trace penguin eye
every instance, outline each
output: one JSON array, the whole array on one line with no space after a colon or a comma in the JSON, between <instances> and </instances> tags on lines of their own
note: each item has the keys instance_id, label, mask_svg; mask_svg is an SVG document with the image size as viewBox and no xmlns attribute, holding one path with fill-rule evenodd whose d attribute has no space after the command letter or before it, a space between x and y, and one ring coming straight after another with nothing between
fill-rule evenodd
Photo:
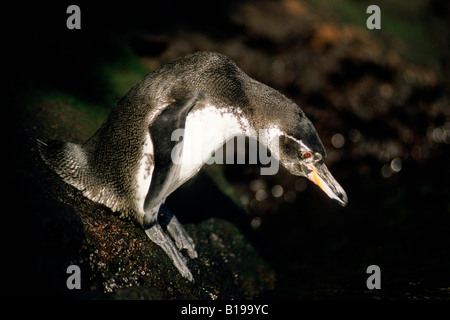
<instances>
[{"instance_id":1,"label":"penguin eye","mask_svg":"<svg viewBox=\"0 0 450 320\"><path fill-rule=\"evenodd\" d=\"M306 152L302 153L302 158L305 159L313 157L311 156L313 155L309 152Z\"/></svg>"}]
</instances>

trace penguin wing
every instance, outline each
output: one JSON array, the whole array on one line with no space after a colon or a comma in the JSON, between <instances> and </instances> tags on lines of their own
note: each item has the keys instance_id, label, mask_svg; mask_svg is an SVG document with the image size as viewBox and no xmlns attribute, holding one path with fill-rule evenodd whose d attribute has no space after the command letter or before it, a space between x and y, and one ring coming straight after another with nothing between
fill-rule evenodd
<instances>
[{"instance_id":1,"label":"penguin wing","mask_svg":"<svg viewBox=\"0 0 450 320\"><path fill-rule=\"evenodd\" d=\"M166 107L149 126L149 131L152 138L154 151L154 161L155 167L153 173L151 185L145 201L144 209L145 211L157 205L167 197L176 167L172 160L172 151L179 141L172 141L172 133L178 129L184 129L188 113L195 108L200 99L200 94L196 92L180 100L178 100Z\"/></svg>"}]
</instances>

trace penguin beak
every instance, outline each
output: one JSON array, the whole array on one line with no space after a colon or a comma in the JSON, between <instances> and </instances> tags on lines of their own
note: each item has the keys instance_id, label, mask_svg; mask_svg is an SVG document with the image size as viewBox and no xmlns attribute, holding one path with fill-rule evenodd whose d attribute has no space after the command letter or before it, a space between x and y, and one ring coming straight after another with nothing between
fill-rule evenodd
<instances>
[{"instance_id":1,"label":"penguin beak","mask_svg":"<svg viewBox=\"0 0 450 320\"><path fill-rule=\"evenodd\" d=\"M348 199L345 191L333 177L324 163L319 163L314 163L304 164L306 175L306 177L317 185L332 199L338 202L342 207L346 206Z\"/></svg>"}]
</instances>

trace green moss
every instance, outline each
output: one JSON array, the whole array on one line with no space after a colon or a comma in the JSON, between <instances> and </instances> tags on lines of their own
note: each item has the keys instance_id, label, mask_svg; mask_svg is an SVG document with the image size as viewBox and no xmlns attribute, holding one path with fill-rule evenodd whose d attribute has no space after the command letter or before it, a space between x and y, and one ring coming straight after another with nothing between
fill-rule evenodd
<instances>
[{"instance_id":1,"label":"green moss","mask_svg":"<svg viewBox=\"0 0 450 320\"><path fill-rule=\"evenodd\" d=\"M122 57L116 60L112 63L102 65L99 71L106 82L110 85L112 94L117 97L121 97L127 93L130 89L133 86L142 79L145 75L149 73L149 70L142 65L134 54L133 54L128 46L124 45L122 51L123 49Z\"/></svg>"},{"instance_id":2,"label":"green moss","mask_svg":"<svg viewBox=\"0 0 450 320\"><path fill-rule=\"evenodd\" d=\"M26 95L21 92L17 93L24 97L28 117L28 127L40 127L48 136L39 138L46 139L61 139L65 137L79 142L85 140L93 135L107 117L111 109L116 105L117 101L129 91L131 87L141 80L150 71L144 67L126 44L120 41L112 40L100 45L98 49L93 51L92 55L81 56L77 64L81 66L79 70L71 68L64 72L55 67L44 71L40 70L35 71L32 76L24 80L25 84L21 86ZM40 78L46 71L45 80Z\"/></svg>"}]
</instances>

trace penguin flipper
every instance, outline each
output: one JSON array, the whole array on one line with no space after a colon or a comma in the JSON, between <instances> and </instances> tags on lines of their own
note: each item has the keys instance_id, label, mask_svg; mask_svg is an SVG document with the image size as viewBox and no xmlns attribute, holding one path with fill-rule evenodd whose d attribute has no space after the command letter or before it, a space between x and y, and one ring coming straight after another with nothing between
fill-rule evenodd
<instances>
[{"instance_id":1,"label":"penguin flipper","mask_svg":"<svg viewBox=\"0 0 450 320\"><path fill-rule=\"evenodd\" d=\"M172 140L172 133L178 129L184 129L188 113L196 106L200 98L200 94L196 92L183 99L181 99L166 107L148 128L153 141L155 167L153 173L151 186L146 198L144 208L146 213L161 203L170 193L167 187L171 184L174 171L176 168L172 160L172 151L179 142ZM154 216L152 220L156 220L156 216L157 212L153 212Z\"/></svg>"},{"instance_id":2,"label":"penguin flipper","mask_svg":"<svg viewBox=\"0 0 450 320\"><path fill-rule=\"evenodd\" d=\"M186 249L191 258L196 258L197 254L193 240L189 236L173 214L162 203L169 194L174 172L176 168L171 159L171 154L173 147L178 143L171 140L172 134L176 129L184 129L187 116L190 110L194 108L199 98L197 93L187 98L176 102L166 107L156 119L149 127L149 131L153 141L155 167L152 176L152 180L149 192L146 197L144 207L145 215L143 220L146 235L164 251L170 258L183 277L190 281L194 281L192 274L186 264L186 259L178 249ZM165 233L158 221L158 212L160 212L162 222L166 228L168 234ZM172 240L170 236L175 240L175 244Z\"/></svg>"}]
</instances>

